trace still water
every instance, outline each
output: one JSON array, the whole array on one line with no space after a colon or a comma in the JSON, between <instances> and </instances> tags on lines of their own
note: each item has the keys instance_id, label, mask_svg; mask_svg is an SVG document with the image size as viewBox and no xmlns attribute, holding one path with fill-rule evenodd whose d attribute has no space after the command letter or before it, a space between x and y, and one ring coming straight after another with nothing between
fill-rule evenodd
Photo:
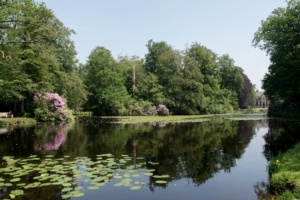
<instances>
[{"instance_id":1,"label":"still water","mask_svg":"<svg viewBox=\"0 0 300 200\"><path fill-rule=\"evenodd\" d=\"M295 142L295 138L283 136L285 132L293 131L295 128L288 129L286 125L275 123L265 118L246 120L216 118L200 123L180 123L166 124L160 123L138 124L118 124L109 122L99 118L91 118L83 117L78 119L72 124L62 124L54 125L38 124L34 126L19 126L0 128L0 135L0 199L10 199L10 194L16 194L16 199L74 199L91 200L95 199L146 200L161 200L165 199L180 200L216 200L267 199L268 195L265 189L268 182L267 163L271 156L290 146ZM281 140L286 142L281 146L277 143Z\"/></svg>"}]
</instances>

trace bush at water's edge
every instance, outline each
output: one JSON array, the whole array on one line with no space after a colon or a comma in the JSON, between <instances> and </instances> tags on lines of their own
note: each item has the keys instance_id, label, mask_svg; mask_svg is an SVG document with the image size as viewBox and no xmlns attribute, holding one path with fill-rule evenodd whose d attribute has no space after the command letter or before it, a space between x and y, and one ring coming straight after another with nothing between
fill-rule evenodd
<instances>
[{"instance_id":1,"label":"bush at water's edge","mask_svg":"<svg viewBox=\"0 0 300 200\"><path fill-rule=\"evenodd\" d=\"M280 154L270 161L268 168L269 173L270 177L270 192L280 194L281 198L280 199L300 199L300 143L299 143L291 149L284 153Z\"/></svg>"}]
</instances>

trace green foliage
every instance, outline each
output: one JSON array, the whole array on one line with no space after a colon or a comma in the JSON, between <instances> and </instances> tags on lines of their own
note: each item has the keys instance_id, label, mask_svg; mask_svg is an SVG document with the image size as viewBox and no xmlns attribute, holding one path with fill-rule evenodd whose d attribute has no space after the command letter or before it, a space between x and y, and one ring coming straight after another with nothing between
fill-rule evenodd
<instances>
[{"instance_id":1,"label":"green foliage","mask_svg":"<svg viewBox=\"0 0 300 200\"><path fill-rule=\"evenodd\" d=\"M143 101L139 101L130 106L130 109L131 111L130 115L135 116L152 116L157 115L156 107L154 105L153 107L151 102Z\"/></svg>"},{"instance_id":2,"label":"green foliage","mask_svg":"<svg viewBox=\"0 0 300 200\"><path fill-rule=\"evenodd\" d=\"M96 115L119 115L124 113L130 104L131 100L130 96L127 91L125 85L125 81L122 69L118 63L114 59L111 55L110 51L102 47L96 47L92 52L88 58L88 62L84 67L83 71L85 71L84 82L87 86L88 92L89 92L88 99L86 104L86 108L91 111Z\"/></svg>"},{"instance_id":3,"label":"green foliage","mask_svg":"<svg viewBox=\"0 0 300 200\"><path fill-rule=\"evenodd\" d=\"M240 68L240 72L243 77L243 86L242 90L238 93L238 103L240 108L249 108L254 105L255 97L256 99L255 92L255 85L252 84L248 77L244 72L242 68Z\"/></svg>"},{"instance_id":4,"label":"green foliage","mask_svg":"<svg viewBox=\"0 0 300 200\"><path fill-rule=\"evenodd\" d=\"M67 108L67 106L65 102L58 94L54 93L46 93L42 95L42 94L37 93L34 98L34 101L36 106L35 113L35 117L37 121L47 122L50 121L54 122L55 121L71 121L74 119L73 116L73 112Z\"/></svg>"},{"instance_id":5,"label":"green foliage","mask_svg":"<svg viewBox=\"0 0 300 200\"><path fill-rule=\"evenodd\" d=\"M51 10L46 7L44 3L36 3L32 0L27 0L21 1L13 0L8 3L4 3L1 7L0 18L0 50L1 54L0 59L1 64L0 75L0 102L6 102L9 106L9 103L20 103L23 105L24 101L28 101L32 102L32 95L38 91L56 91L70 100L70 108L79 109L82 103L79 99L85 100L86 92L84 86L75 71L76 61L75 57L76 53L74 44L69 37L74 32L66 27L56 18ZM30 111L30 104L25 104L25 110ZM22 110L15 112L24 112ZM70 99L75 99L74 102Z\"/></svg>"},{"instance_id":6,"label":"green foliage","mask_svg":"<svg viewBox=\"0 0 300 200\"><path fill-rule=\"evenodd\" d=\"M279 154L274 160L269 163L269 167L268 168L271 179L270 181L272 190L282 195L283 198L290 197L298 198L300 194L300 164L299 166L300 160L300 144L297 144L296 146L284 153Z\"/></svg>"},{"instance_id":7,"label":"green foliage","mask_svg":"<svg viewBox=\"0 0 300 200\"><path fill-rule=\"evenodd\" d=\"M282 101L286 103L295 102L299 102L300 98L300 83L299 79L300 73L299 67L300 61L299 47L300 41L300 35L299 37L300 27L299 17L300 11L300 1L296 0L288 0L286 8L278 8L273 11L266 20L262 21L261 26L256 33L253 41L254 45L266 51L270 56L271 64L268 71L263 80L263 87L267 96L274 102Z\"/></svg>"}]
</instances>

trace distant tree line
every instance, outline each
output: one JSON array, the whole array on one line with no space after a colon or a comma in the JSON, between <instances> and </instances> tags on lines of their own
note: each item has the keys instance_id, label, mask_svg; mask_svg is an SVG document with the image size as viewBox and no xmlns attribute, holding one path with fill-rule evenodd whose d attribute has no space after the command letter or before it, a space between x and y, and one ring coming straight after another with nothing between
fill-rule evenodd
<instances>
[{"instance_id":1,"label":"distant tree line","mask_svg":"<svg viewBox=\"0 0 300 200\"><path fill-rule=\"evenodd\" d=\"M57 93L67 101L68 107L74 110L86 110L91 111L96 115L153 115L158 113L165 114L170 112L174 114L192 114L225 113L237 108L246 108L253 105L254 93L254 87L242 69L234 65L234 60L228 55L219 56L211 50L196 42L184 50L177 50L163 41L157 42L150 40L147 45L148 51L144 59L135 56L114 58L109 50L101 46L95 47L85 64L80 64L76 59L76 52L74 44L70 37L74 32L63 25L47 7L44 3L36 3L32 0L0 0L0 111L6 111L11 110L20 116L33 115L34 106L33 99L34 95L48 92Z\"/></svg>"}]
</instances>

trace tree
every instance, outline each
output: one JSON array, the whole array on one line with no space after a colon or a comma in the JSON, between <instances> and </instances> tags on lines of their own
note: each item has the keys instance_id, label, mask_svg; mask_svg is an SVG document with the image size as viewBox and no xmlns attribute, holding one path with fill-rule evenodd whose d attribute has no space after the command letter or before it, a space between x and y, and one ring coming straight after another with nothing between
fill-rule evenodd
<instances>
[{"instance_id":1,"label":"tree","mask_svg":"<svg viewBox=\"0 0 300 200\"><path fill-rule=\"evenodd\" d=\"M117 62L113 58L110 51L103 47L98 46L91 52L84 70L82 70L86 72L86 76L84 78L84 82L87 86L89 94L88 99L86 105L87 109L92 111L96 115L120 115L128 105L131 99L129 94L127 92L125 85L125 80L123 74L123 70Z\"/></svg>"},{"instance_id":2,"label":"tree","mask_svg":"<svg viewBox=\"0 0 300 200\"><path fill-rule=\"evenodd\" d=\"M300 99L300 56L300 23L299 19L300 11L300 1L296 0L288 0L286 8L278 8L273 11L266 20L262 21L261 26L255 34L253 41L254 46L258 47L267 52L270 56L271 64L268 69L268 73L264 76L263 83L263 89L265 90L265 94L274 102L285 102L283 103L295 102L299 103Z\"/></svg>"},{"instance_id":3,"label":"tree","mask_svg":"<svg viewBox=\"0 0 300 200\"><path fill-rule=\"evenodd\" d=\"M242 74L243 78L243 88L238 94L238 99L239 107L242 108L248 108L254 105L255 93L255 87L251 82L246 74L245 74L243 69L241 67L240 69L240 73Z\"/></svg>"},{"instance_id":4,"label":"tree","mask_svg":"<svg viewBox=\"0 0 300 200\"><path fill-rule=\"evenodd\" d=\"M74 44L69 38L74 32L66 27L54 16L53 12L46 7L44 3L36 3L32 0L16 0L6 1L0 0L1 7L0 16L0 50L3 56L0 61L3 66L0 70L0 79L2 83L0 91L0 101L10 103L21 103L21 111L25 108L29 109L33 102L33 95L37 92L58 92L62 95L70 99L74 97L75 91L81 91L76 93L77 98L85 99L86 92L81 81L77 76L75 69L76 65L76 61L75 57L76 53ZM70 102L70 107L74 109L75 104ZM76 88L71 84L75 82L78 87Z\"/></svg>"},{"instance_id":5,"label":"tree","mask_svg":"<svg viewBox=\"0 0 300 200\"><path fill-rule=\"evenodd\" d=\"M230 100L230 104L235 108L238 108L238 93L242 90L243 86L243 77L240 72L240 70L238 67L234 66L234 60L227 55L227 54L218 58L218 62L220 69L221 84L220 86L222 90L224 95Z\"/></svg>"},{"instance_id":6,"label":"tree","mask_svg":"<svg viewBox=\"0 0 300 200\"><path fill-rule=\"evenodd\" d=\"M224 112L224 110L228 109L223 107L226 102L226 100L222 94L220 87L221 78L220 75L220 70L217 61L217 54L205 47L198 43L194 43L188 48L186 53L189 57L194 59L197 63L197 65L203 77L203 92L204 98L203 105L203 109L200 113L217 113Z\"/></svg>"},{"instance_id":7,"label":"tree","mask_svg":"<svg viewBox=\"0 0 300 200\"><path fill-rule=\"evenodd\" d=\"M155 75L158 80L158 84L162 86L163 95L166 97L164 102L167 106L171 108L176 106L177 96L177 92L175 91L181 90L177 87L179 82L175 81L180 78L181 68L182 70L181 61L181 57L180 52L175 50L165 42L155 42L152 40L150 40L147 45L148 49L148 53L145 60L144 67L147 73L151 73Z\"/></svg>"}]
</instances>

